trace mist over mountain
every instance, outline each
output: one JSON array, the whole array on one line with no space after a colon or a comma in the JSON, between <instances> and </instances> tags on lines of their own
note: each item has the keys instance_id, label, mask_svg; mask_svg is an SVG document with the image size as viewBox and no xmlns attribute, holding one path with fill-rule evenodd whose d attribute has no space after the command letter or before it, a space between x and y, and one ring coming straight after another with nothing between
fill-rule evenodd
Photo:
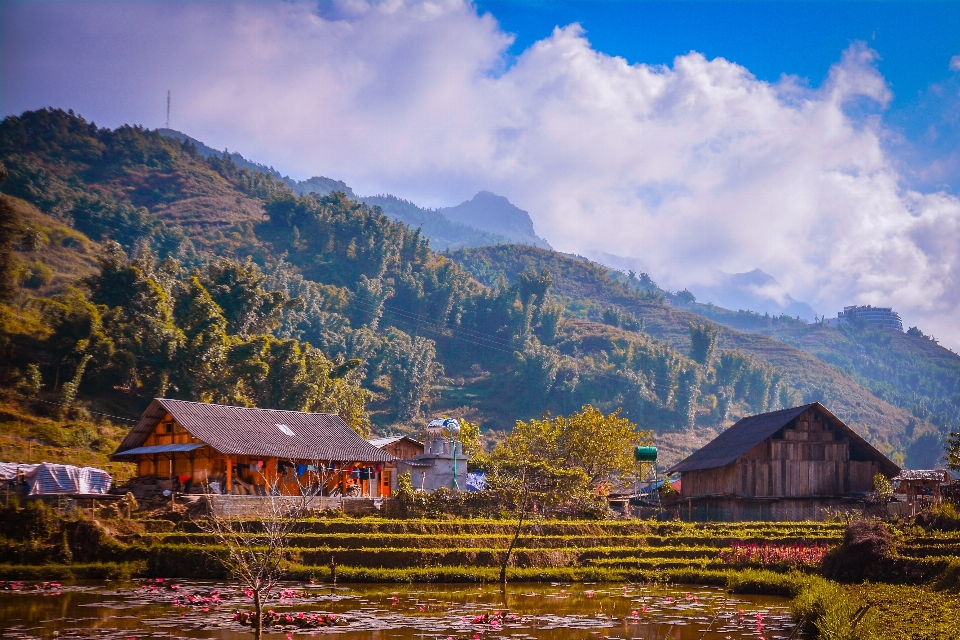
<instances>
[{"instance_id":1,"label":"mist over mountain","mask_svg":"<svg viewBox=\"0 0 960 640\"><path fill-rule=\"evenodd\" d=\"M695 296L697 302L705 304L709 303L731 310L741 310L776 316L785 315L812 322L817 318L813 308L805 302L795 300L775 278L760 269L755 269L748 272L731 274L720 271L715 272L712 281L685 287ZM642 273L644 269L643 261L636 258L620 256L598 250L587 252L589 257L616 270ZM674 274L674 280L681 279Z\"/></svg>"}]
</instances>

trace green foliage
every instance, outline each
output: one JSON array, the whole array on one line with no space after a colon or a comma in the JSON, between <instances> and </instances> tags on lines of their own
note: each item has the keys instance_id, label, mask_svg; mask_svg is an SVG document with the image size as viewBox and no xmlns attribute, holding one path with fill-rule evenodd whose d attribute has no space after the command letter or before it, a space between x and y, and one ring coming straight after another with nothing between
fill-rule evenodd
<instances>
[{"instance_id":1,"label":"green foliage","mask_svg":"<svg viewBox=\"0 0 960 640\"><path fill-rule=\"evenodd\" d=\"M616 480L639 473L640 469L633 456L635 446L652 444L652 432L638 430L635 424L620 416L618 411L607 415L592 406L587 405L571 415L517 422L513 432L492 452L492 458L506 463L537 462L555 469L577 469L582 471L589 486L595 486L609 480Z\"/></svg>"},{"instance_id":2,"label":"green foliage","mask_svg":"<svg viewBox=\"0 0 960 640\"><path fill-rule=\"evenodd\" d=\"M794 618L802 622L806 628L814 632L817 638L824 640L868 640L875 637L876 624L875 616L868 612L859 619L856 615L863 602L861 599L853 597L838 584L816 577L806 579L805 583L790 605Z\"/></svg>"},{"instance_id":3,"label":"green foliage","mask_svg":"<svg viewBox=\"0 0 960 640\"><path fill-rule=\"evenodd\" d=\"M712 325L708 323L702 323L698 324L690 323L689 328L691 344L690 351L690 357L705 368L709 368L712 362L716 348L718 336L717 329Z\"/></svg>"},{"instance_id":4,"label":"green foliage","mask_svg":"<svg viewBox=\"0 0 960 640\"><path fill-rule=\"evenodd\" d=\"M12 297L15 291L16 269L16 263L13 253L13 242L20 223L17 213L9 203L6 198L0 195L0 301L6 300ZM7 168L0 163L0 186L7 179Z\"/></svg>"},{"instance_id":5,"label":"green foliage","mask_svg":"<svg viewBox=\"0 0 960 640\"><path fill-rule=\"evenodd\" d=\"M874 492L876 500L885 504L893 500L894 496L894 491L893 487L887 478L882 474L877 473L873 478Z\"/></svg>"},{"instance_id":6,"label":"green foliage","mask_svg":"<svg viewBox=\"0 0 960 640\"><path fill-rule=\"evenodd\" d=\"M960 432L952 432L946 437L945 445L947 464L948 469L956 471L960 471Z\"/></svg>"}]
</instances>

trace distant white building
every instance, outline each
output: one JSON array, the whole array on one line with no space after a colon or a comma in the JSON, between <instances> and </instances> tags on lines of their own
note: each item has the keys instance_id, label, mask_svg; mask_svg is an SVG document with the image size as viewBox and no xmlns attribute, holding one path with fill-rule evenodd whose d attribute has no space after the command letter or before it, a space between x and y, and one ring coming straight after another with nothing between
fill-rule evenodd
<instances>
[{"instance_id":1,"label":"distant white building","mask_svg":"<svg viewBox=\"0 0 960 640\"><path fill-rule=\"evenodd\" d=\"M431 424L427 431L427 442L423 443L407 436L402 436L369 440L372 445L387 452L396 457L396 473L391 478L390 495L397 490L397 476L405 472L409 472L415 489L430 492L442 487L464 491L467 490L467 460L464 456L461 441ZM455 433L459 434L459 424Z\"/></svg>"},{"instance_id":2,"label":"distant white building","mask_svg":"<svg viewBox=\"0 0 960 640\"><path fill-rule=\"evenodd\" d=\"M872 326L902 332L903 327L900 315L891 308L874 307L869 305L863 306L845 306L843 311L839 312L836 319L827 320L826 324L834 326L853 322L855 320L863 321Z\"/></svg>"}]
</instances>

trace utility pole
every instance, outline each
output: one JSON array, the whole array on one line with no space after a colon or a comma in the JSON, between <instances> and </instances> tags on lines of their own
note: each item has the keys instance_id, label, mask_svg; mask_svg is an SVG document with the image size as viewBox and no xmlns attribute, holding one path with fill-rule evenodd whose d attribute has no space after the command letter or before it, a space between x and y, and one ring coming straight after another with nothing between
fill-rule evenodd
<instances>
[{"instance_id":1,"label":"utility pole","mask_svg":"<svg viewBox=\"0 0 960 640\"><path fill-rule=\"evenodd\" d=\"M170 115L171 93L169 89L168 90L167 96L167 100L166 119L165 128L170 129Z\"/></svg>"}]
</instances>

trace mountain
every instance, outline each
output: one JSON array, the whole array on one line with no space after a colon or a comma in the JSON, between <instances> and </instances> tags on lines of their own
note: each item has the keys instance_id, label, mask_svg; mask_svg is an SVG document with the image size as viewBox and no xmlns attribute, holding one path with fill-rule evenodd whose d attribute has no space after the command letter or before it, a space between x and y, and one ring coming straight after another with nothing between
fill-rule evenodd
<instances>
[{"instance_id":1,"label":"mountain","mask_svg":"<svg viewBox=\"0 0 960 640\"><path fill-rule=\"evenodd\" d=\"M886 453L920 467L934 463L943 434L960 414L960 358L919 332L894 335L852 325L837 328L699 303L662 290L645 274L625 274L586 259L528 245L468 247L437 254L416 231L373 206L338 193L300 195L275 174L239 166L229 154L202 155L196 145L137 127L102 129L61 110L41 110L0 122L0 158L10 174L0 190L19 216L23 230L14 242L19 271L15 298L0 304L0 382L10 398L36 394L46 402L63 403L65 389L75 388L86 410L134 418L152 395L291 408L324 399L317 386L331 379L346 420L382 433L417 429L427 416L445 414L479 422L489 436L510 429L515 420L573 411L587 403L625 416L655 433L666 462L678 459L745 414L818 399ZM378 197L415 217L432 213L382 195Z\"/></svg>"},{"instance_id":2,"label":"mountain","mask_svg":"<svg viewBox=\"0 0 960 640\"><path fill-rule=\"evenodd\" d=\"M205 158L213 157L222 158L229 157L234 164L241 168L246 168L252 171L264 173L283 181L294 188L297 183L288 177L283 176L273 168L248 160L237 152L219 151L208 146L202 142L183 133L172 129L161 128L157 130L160 135L178 140L182 143L188 142L194 146L199 154Z\"/></svg>"},{"instance_id":3,"label":"mountain","mask_svg":"<svg viewBox=\"0 0 960 640\"><path fill-rule=\"evenodd\" d=\"M438 213L453 221L504 236L513 243L526 244L547 249L551 248L547 241L536 235L532 220L527 212L515 206L506 198L487 191L480 191L471 199L456 206L438 209Z\"/></svg>"},{"instance_id":4,"label":"mountain","mask_svg":"<svg viewBox=\"0 0 960 640\"><path fill-rule=\"evenodd\" d=\"M445 250L488 245L503 244L510 242L508 238L502 235L481 230L473 226L454 222L438 211L422 208L410 202L391 195L364 196L358 200L373 206L379 206L384 213L394 220L402 222L414 228L420 228L423 234L430 239L431 247L441 251Z\"/></svg>"},{"instance_id":5,"label":"mountain","mask_svg":"<svg viewBox=\"0 0 960 640\"><path fill-rule=\"evenodd\" d=\"M342 191L350 198L356 200L357 198L352 189L342 181L332 179L320 176L316 176L307 180L296 182L290 186L297 195L306 195L311 193L315 193L322 196L337 191Z\"/></svg>"},{"instance_id":6,"label":"mountain","mask_svg":"<svg viewBox=\"0 0 960 640\"><path fill-rule=\"evenodd\" d=\"M518 240L506 234L493 233L470 225L452 221L442 213L420 207L408 201L389 195L358 197L345 182L321 176L315 176L303 181L297 181L282 175L271 167L250 161L237 152L218 151L179 131L161 128L157 130L163 136L192 144L203 158L217 157L221 159L228 157L239 168L266 174L283 182L299 195L315 194L324 196L335 191L343 191L349 198L380 207L391 218L417 228L430 239L432 248L440 250L505 243ZM517 209L524 217L528 214ZM528 225L532 233L532 222Z\"/></svg>"},{"instance_id":7,"label":"mountain","mask_svg":"<svg viewBox=\"0 0 960 640\"><path fill-rule=\"evenodd\" d=\"M715 281L708 285L699 285L694 292L699 300L730 309L742 309L764 314L798 317L811 322L815 320L816 314L809 304L795 300L774 277L757 268L749 272L732 274L717 272Z\"/></svg>"}]
</instances>

